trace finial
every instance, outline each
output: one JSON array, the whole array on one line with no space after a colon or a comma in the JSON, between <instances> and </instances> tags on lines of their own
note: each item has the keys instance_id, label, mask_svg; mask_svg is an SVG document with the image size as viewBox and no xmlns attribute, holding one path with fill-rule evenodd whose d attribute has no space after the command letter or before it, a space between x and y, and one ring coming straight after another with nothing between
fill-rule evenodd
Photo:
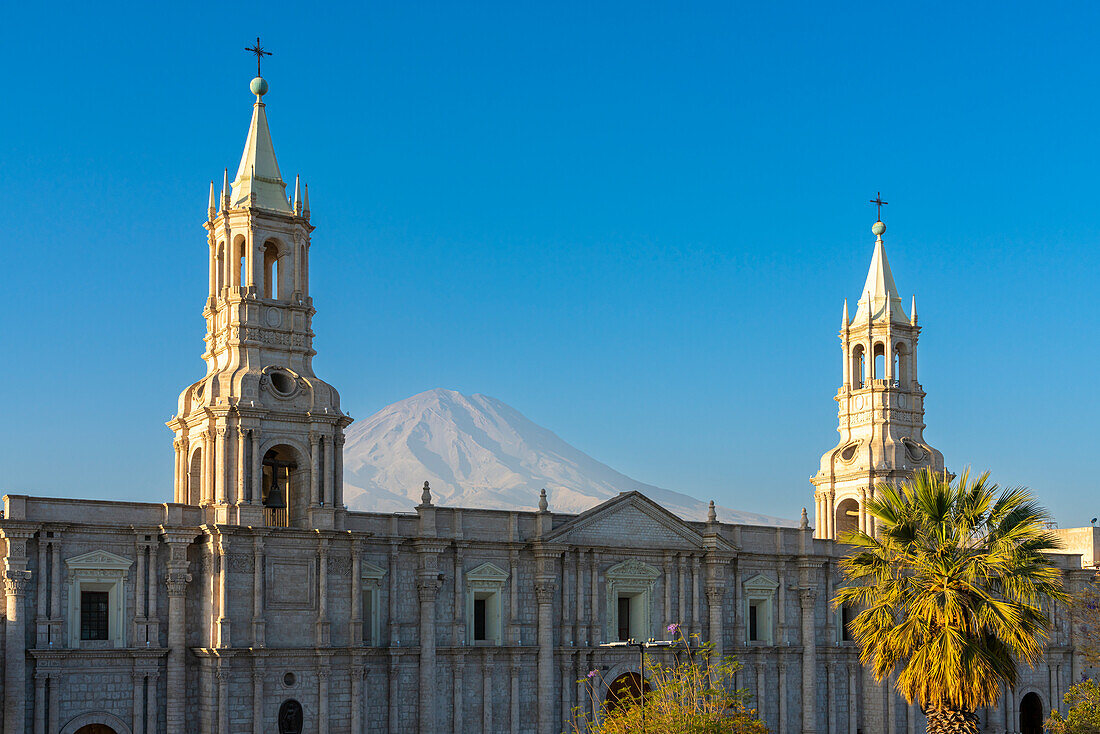
<instances>
[{"instance_id":1,"label":"finial","mask_svg":"<svg viewBox=\"0 0 1100 734\"><path fill-rule=\"evenodd\" d=\"M847 300L845 297L844 302L842 318L842 329L847 331L850 325L848 306Z\"/></svg>"},{"instance_id":2,"label":"finial","mask_svg":"<svg viewBox=\"0 0 1100 734\"><path fill-rule=\"evenodd\" d=\"M223 172L223 181L221 194L222 202L222 211L228 209L230 196L231 196L231 191L228 180L228 172L226 167Z\"/></svg>"},{"instance_id":3,"label":"finial","mask_svg":"<svg viewBox=\"0 0 1100 734\"><path fill-rule=\"evenodd\" d=\"M425 480L423 487L421 502L421 506L431 506L432 502L431 492L429 482Z\"/></svg>"},{"instance_id":4,"label":"finial","mask_svg":"<svg viewBox=\"0 0 1100 734\"><path fill-rule=\"evenodd\" d=\"M308 220L310 213L310 206L309 199L308 184L303 184L303 191L304 195L303 200L303 214Z\"/></svg>"},{"instance_id":5,"label":"finial","mask_svg":"<svg viewBox=\"0 0 1100 734\"><path fill-rule=\"evenodd\" d=\"M548 503L546 489L544 488L540 490L540 494L538 506L540 512L546 512L548 509Z\"/></svg>"},{"instance_id":6,"label":"finial","mask_svg":"<svg viewBox=\"0 0 1100 734\"><path fill-rule=\"evenodd\" d=\"M876 216L877 220L872 228L872 231L879 239L886 229L881 217L881 207L889 203L881 199L881 192L876 192L876 199L870 200L870 203L875 204L877 208Z\"/></svg>"},{"instance_id":7,"label":"finial","mask_svg":"<svg viewBox=\"0 0 1100 734\"><path fill-rule=\"evenodd\" d=\"M715 523L717 519L715 505L714 500L710 500L708 508L707 521L709 523Z\"/></svg>"},{"instance_id":8,"label":"finial","mask_svg":"<svg viewBox=\"0 0 1100 734\"><path fill-rule=\"evenodd\" d=\"M213 180L210 183L208 209L208 216L210 220L213 220L216 214L216 205L214 185Z\"/></svg>"},{"instance_id":9,"label":"finial","mask_svg":"<svg viewBox=\"0 0 1100 734\"><path fill-rule=\"evenodd\" d=\"M803 506L801 514L800 524L799 526L801 530L806 530L810 528L809 523L807 509Z\"/></svg>"},{"instance_id":10,"label":"finial","mask_svg":"<svg viewBox=\"0 0 1100 734\"><path fill-rule=\"evenodd\" d=\"M268 83L262 78L261 71L261 61L263 57L273 55L261 46L259 37L257 37L254 47L247 47L245 50L255 55L257 59L257 72L256 77L250 82L250 89L257 97L257 103L263 95L267 93L268 89Z\"/></svg>"},{"instance_id":11,"label":"finial","mask_svg":"<svg viewBox=\"0 0 1100 734\"><path fill-rule=\"evenodd\" d=\"M912 297L911 308L911 325L916 326L917 324L917 314L915 302L915 293Z\"/></svg>"},{"instance_id":12,"label":"finial","mask_svg":"<svg viewBox=\"0 0 1100 734\"><path fill-rule=\"evenodd\" d=\"M296 175L295 182L293 204L293 211L297 214L301 214L301 199L300 176Z\"/></svg>"}]
</instances>

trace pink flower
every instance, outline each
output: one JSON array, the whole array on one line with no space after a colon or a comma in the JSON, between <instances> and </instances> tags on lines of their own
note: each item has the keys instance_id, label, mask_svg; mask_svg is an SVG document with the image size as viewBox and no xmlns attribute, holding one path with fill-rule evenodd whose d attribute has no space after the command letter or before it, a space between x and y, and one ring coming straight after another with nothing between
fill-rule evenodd
<instances>
[{"instance_id":1,"label":"pink flower","mask_svg":"<svg viewBox=\"0 0 1100 734\"><path fill-rule=\"evenodd\" d=\"M595 670L590 670L587 675L587 678L592 679L594 679L598 674L599 673Z\"/></svg>"},{"instance_id":2,"label":"pink flower","mask_svg":"<svg viewBox=\"0 0 1100 734\"><path fill-rule=\"evenodd\" d=\"M680 623L672 623L666 628L668 633L674 634L678 633L680 628Z\"/></svg>"}]
</instances>

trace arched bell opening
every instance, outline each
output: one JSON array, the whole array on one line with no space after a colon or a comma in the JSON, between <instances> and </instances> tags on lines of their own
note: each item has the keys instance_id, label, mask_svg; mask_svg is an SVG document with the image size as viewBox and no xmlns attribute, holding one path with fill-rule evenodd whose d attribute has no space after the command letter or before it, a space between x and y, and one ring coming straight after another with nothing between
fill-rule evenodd
<instances>
[{"instance_id":1,"label":"arched bell opening","mask_svg":"<svg viewBox=\"0 0 1100 734\"><path fill-rule=\"evenodd\" d=\"M308 505L308 464L302 460L297 451L292 447L284 444L272 447L264 455L262 462L262 503L264 508L266 525L276 527L293 527L305 522Z\"/></svg>"},{"instance_id":2,"label":"arched bell opening","mask_svg":"<svg viewBox=\"0 0 1100 734\"><path fill-rule=\"evenodd\" d=\"M203 499L202 494L202 481L203 451L202 447L197 447L192 453L187 476L187 482L186 503L195 506L200 505Z\"/></svg>"},{"instance_id":3,"label":"arched bell opening","mask_svg":"<svg viewBox=\"0 0 1100 734\"><path fill-rule=\"evenodd\" d=\"M836 539L841 539L848 533L858 530L859 526L859 508L858 503L855 499L847 498L838 503L836 509L835 527L836 529Z\"/></svg>"}]
</instances>

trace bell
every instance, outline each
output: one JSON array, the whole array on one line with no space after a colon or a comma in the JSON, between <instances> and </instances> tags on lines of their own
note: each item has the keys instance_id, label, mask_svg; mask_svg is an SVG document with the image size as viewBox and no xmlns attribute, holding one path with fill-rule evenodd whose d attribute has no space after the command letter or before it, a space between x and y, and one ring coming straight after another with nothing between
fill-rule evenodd
<instances>
[{"instance_id":1,"label":"bell","mask_svg":"<svg viewBox=\"0 0 1100 734\"><path fill-rule=\"evenodd\" d=\"M284 509L288 506L285 501L284 494L278 483L278 468L273 466L272 477L272 481L267 495L264 501L264 506L271 509Z\"/></svg>"}]
</instances>

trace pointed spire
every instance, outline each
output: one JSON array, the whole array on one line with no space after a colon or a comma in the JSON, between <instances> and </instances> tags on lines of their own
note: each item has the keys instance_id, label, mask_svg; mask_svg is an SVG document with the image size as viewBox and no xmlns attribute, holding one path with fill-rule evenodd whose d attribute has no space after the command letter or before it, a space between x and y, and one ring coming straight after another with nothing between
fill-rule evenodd
<instances>
[{"instance_id":1,"label":"pointed spire","mask_svg":"<svg viewBox=\"0 0 1100 734\"><path fill-rule=\"evenodd\" d=\"M848 331L850 324L848 306L848 302L845 297L844 301L842 319L842 330L846 332Z\"/></svg>"},{"instance_id":2,"label":"pointed spire","mask_svg":"<svg viewBox=\"0 0 1100 734\"><path fill-rule=\"evenodd\" d=\"M223 169L223 180L221 194L221 210L224 211L229 208L231 192L228 177L227 169Z\"/></svg>"},{"instance_id":3,"label":"pointed spire","mask_svg":"<svg viewBox=\"0 0 1100 734\"><path fill-rule=\"evenodd\" d=\"M208 213L208 217L211 221L215 218L217 211L215 196L214 182L211 180L209 190Z\"/></svg>"},{"instance_id":4,"label":"pointed spire","mask_svg":"<svg viewBox=\"0 0 1100 734\"><path fill-rule=\"evenodd\" d=\"M303 216L308 219L310 215L310 208L309 197L308 184L303 184L304 197L303 208Z\"/></svg>"},{"instance_id":5,"label":"pointed spire","mask_svg":"<svg viewBox=\"0 0 1100 734\"><path fill-rule=\"evenodd\" d=\"M295 181L293 203L293 212L300 215L302 211L301 206L301 197L300 176L296 174Z\"/></svg>"},{"instance_id":6,"label":"pointed spire","mask_svg":"<svg viewBox=\"0 0 1100 734\"><path fill-rule=\"evenodd\" d=\"M239 167L232 188L232 206L253 205L260 208L289 213L291 209L286 196L286 184L282 179L274 152L262 97L267 91L267 82L257 77L251 88L256 97L252 117Z\"/></svg>"},{"instance_id":7,"label":"pointed spire","mask_svg":"<svg viewBox=\"0 0 1100 734\"><path fill-rule=\"evenodd\" d=\"M877 220L871 229L876 239L872 258L864 288L864 296L860 299L855 320L872 320L889 316L894 321L905 323L909 321L903 310L886 254L883 236L887 228L883 222ZM890 309L886 308L889 301Z\"/></svg>"},{"instance_id":8,"label":"pointed spire","mask_svg":"<svg viewBox=\"0 0 1100 734\"><path fill-rule=\"evenodd\" d=\"M910 321L911 325L916 326L918 322L917 316L917 312L915 302L915 293L912 297L911 308L911 312Z\"/></svg>"}]
</instances>

